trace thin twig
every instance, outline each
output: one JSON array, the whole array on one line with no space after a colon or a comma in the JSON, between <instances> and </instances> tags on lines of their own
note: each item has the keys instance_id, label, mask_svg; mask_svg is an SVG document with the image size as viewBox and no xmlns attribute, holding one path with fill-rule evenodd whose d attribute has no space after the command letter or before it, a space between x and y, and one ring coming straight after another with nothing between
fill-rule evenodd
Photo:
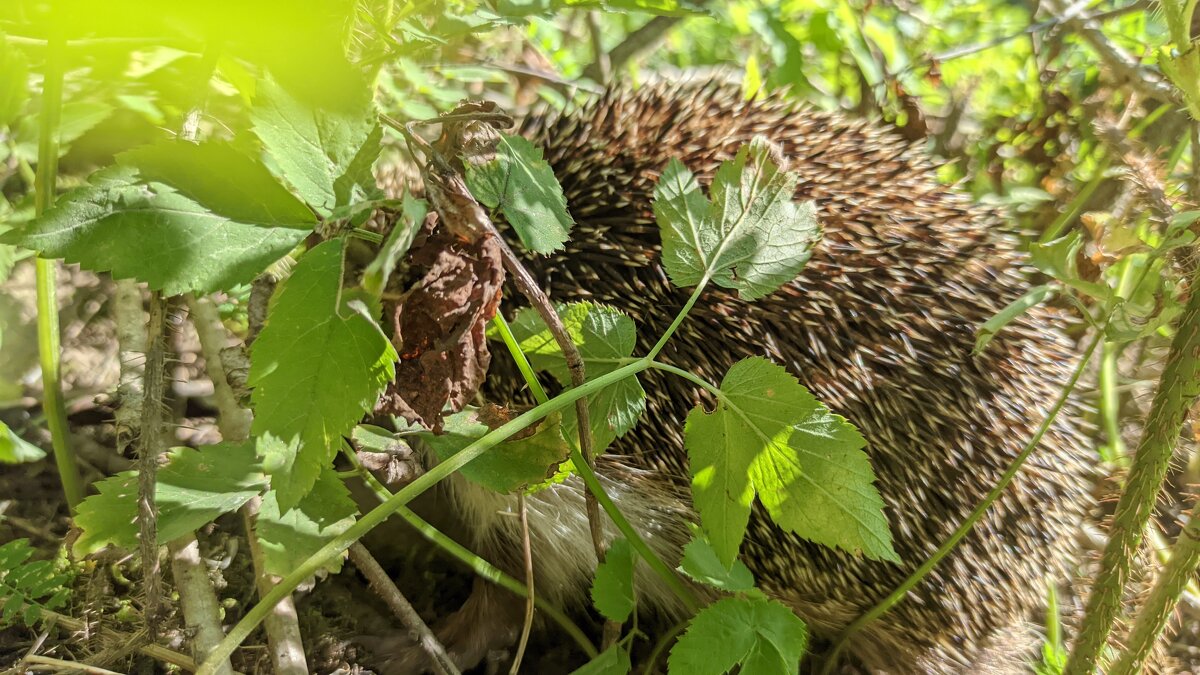
<instances>
[{"instance_id":1,"label":"thin twig","mask_svg":"<svg viewBox=\"0 0 1200 675\"><path fill-rule=\"evenodd\" d=\"M137 446L139 545L142 565L145 619L152 639L158 634L157 626L161 604L161 582L157 538L157 514L155 506L156 475L159 455L163 447L162 434L165 423L163 404L166 384L165 363L165 339L167 303L159 291L151 291L150 298L146 358L144 367L142 411Z\"/></svg>"},{"instance_id":2,"label":"thin twig","mask_svg":"<svg viewBox=\"0 0 1200 675\"><path fill-rule=\"evenodd\" d=\"M174 665L190 672L197 671L197 664L191 657L157 644L149 643L136 648L141 653L164 663ZM94 630L86 621L62 614L43 609L41 613L44 618L55 621L64 628L79 633L90 632ZM120 644L131 644L140 641L137 635L122 633L105 627L101 627L97 630L99 639L105 642Z\"/></svg>"},{"instance_id":3,"label":"thin twig","mask_svg":"<svg viewBox=\"0 0 1200 675\"><path fill-rule=\"evenodd\" d=\"M608 52L606 58L611 73L617 71L634 58L652 49L682 18L678 16L656 16L641 27L629 34L624 41ZM584 69L583 76L594 81L603 81L602 63L598 60Z\"/></svg>"},{"instance_id":4,"label":"thin twig","mask_svg":"<svg viewBox=\"0 0 1200 675\"><path fill-rule=\"evenodd\" d=\"M517 675L531 634L534 616L535 596L534 570L528 522L528 514L527 501L524 492L518 492L518 506L522 535L522 550L527 591L525 615L522 631L513 662L510 669L510 675Z\"/></svg>"},{"instance_id":5,"label":"thin twig","mask_svg":"<svg viewBox=\"0 0 1200 675\"><path fill-rule=\"evenodd\" d=\"M122 674L102 668L77 662L73 662L55 658L35 655L26 657L23 662L27 665L38 665L47 666L49 670L61 670L69 672L82 672L88 675L122 675Z\"/></svg>"},{"instance_id":6,"label":"thin twig","mask_svg":"<svg viewBox=\"0 0 1200 675\"><path fill-rule=\"evenodd\" d=\"M602 41L603 33L600 12L594 10L586 12L586 21L591 44L593 49L594 61L587 69L591 71L594 67L595 79L602 83L608 83L612 78L612 66L610 54L604 50Z\"/></svg>"},{"instance_id":7,"label":"thin twig","mask_svg":"<svg viewBox=\"0 0 1200 675\"><path fill-rule=\"evenodd\" d=\"M173 581L179 595L179 604L186 625L194 634L191 643L193 653L199 655L208 654L224 637L221 627L220 616L221 608L199 548L199 544L194 534L189 533L168 543ZM233 675L232 665L227 660L217 671L219 675Z\"/></svg>"},{"instance_id":8,"label":"thin twig","mask_svg":"<svg viewBox=\"0 0 1200 675\"><path fill-rule=\"evenodd\" d=\"M349 558L367 580L369 585L385 602L394 614L431 658L431 662L441 675L459 675L459 671L443 646L416 610L394 583L388 574L365 547L359 541L349 547Z\"/></svg>"}]
</instances>

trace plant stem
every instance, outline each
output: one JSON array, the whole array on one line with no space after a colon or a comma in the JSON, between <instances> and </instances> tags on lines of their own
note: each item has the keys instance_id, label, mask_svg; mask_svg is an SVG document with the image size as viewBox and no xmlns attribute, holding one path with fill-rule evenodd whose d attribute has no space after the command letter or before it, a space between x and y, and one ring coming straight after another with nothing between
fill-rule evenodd
<instances>
[{"instance_id":1,"label":"plant stem","mask_svg":"<svg viewBox=\"0 0 1200 675\"><path fill-rule=\"evenodd\" d=\"M425 538L451 556L464 564L480 577L522 597L527 597L524 585L441 532L410 509L402 506L395 513L404 520ZM579 627L565 614L538 596L535 600L535 606L559 625L581 648L591 659L598 655L598 651ZM355 472L367 485L381 502L385 502L394 494L361 464L352 449L343 447L343 453L355 468Z\"/></svg>"},{"instance_id":2,"label":"plant stem","mask_svg":"<svg viewBox=\"0 0 1200 675\"><path fill-rule=\"evenodd\" d=\"M683 307L669 326L660 338L647 354L646 358L651 359L655 359L694 306L705 288L709 279L707 274L697 285Z\"/></svg>"},{"instance_id":3,"label":"plant stem","mask_svg":"<svg viewBox=\"0 0 1200 675\"><path fill-rule=\"evenodd\" d=\"M850 639L867 625L887 612L897 604L937 566L974 527L992 505L1008 487L1032 452L1037 448L1041 440L1069 398L1092 356L1103 338L1103 331L1098 331L1081 358L1080 362L1035 434L1010 464L995 485L965 520L940 547L890 594L868 611L850 623L838 638L822 669L822 675L832 673L839 654L847 645Z\"/></svg>"},{"instance_id":4,"label":"plant stem","mask_svg":"<svg viewBox=\"0 0 1200 675\"><path fill-rule=\"evenodd\" d=\"M588 396L648 368L649 360L642 359L592 380L579 387L568 390L551 400L532 409L488 433L448 459L440 463L389 498L386 502L367 513L343 533L332 539L287 575L238 622L199 668L198 675L214 675L214 664L229 656L266 616L277 603L336 556L343 552L368 532L385 521L390 515L425 491L482 454L549 414L562 410L580 398Z\"/></svg>"},{"instance_id":5,"label":"plant stem","mask_svg":"<svg viewBox=\"0 0 1200 675\"><path fill-rule=\"evenodd\" d=\"M524 380L538 403L545 403L549 398L537 377L527 357L521 349L514 336L509 325L501 313L497 312L492 321L493 326L498 330L510 354L513 358Z\"/></svg>"},{"instance_id":6,"label":"plant stem","mask_svg":"<svg viewBox=\"0 0 1200 675\"><path fill-rule=\"evenodd\" d=\"M1200 271L1191 279L1190 296L1180 317L1178 326L1140 442L1134 455L1131 470L1117 505L1098 575L1089 595L1083 624L1063 675L1092 675L1120 610L1122 593L1162 484L1182 426L1192 404L1200 393L1200 288Z\"/></svg>"},{"instance_id":7,"label":"plant stem","mask_svg":"<svg viewBox=\"0 0 1200 675\"><path fill-rule=\"evenodd\" d=\"M38 346L43 388L43 403L56 463L68 507L73 515L85 493L73 450L69 445L67 420L61 381L60 330L56 290L56 262L39 257L35 259ZM43 86L37 166L35 180L35 212L39 217L52 206L55 197L59 149L58 136L61 119L63 88L63 55L65 44L59 35L49 40Z\"/></svg>"},{"instance_id":8,"label":"plant stem","mask_svg":"<svg viewBox=\"0 0 1200 675\"><path fill-rule=\"evenodd\" d=\"M152 639L157 636L158 616L161 604L161 584L157 530L156 489L156 476L159 456L165 445L163 435L166 422L164 418L166 379L165 365L166 359L165 333L168 303L159 291L151 291L148 317L146 352L143 374L141 413L136 443L138 483L137 498L137 519L144 592L144 612L148 629Z\"/></svg>"},{"instance_id":9,"label":"plant stem","mask_svg":"<svg viewBox=\"0 0 1200 675\"><path fill-rule=\"evenodd\" d=\"M1200 563L1200 499L1194 506L1184 527L1171 550L1171 557L1152 589L1136 619L1127 642L1127 647L1109 673L1113 675L1133 674L1143 672L1146 659L1172 616L1176 605Z\"/></svg>"}]
</instances>

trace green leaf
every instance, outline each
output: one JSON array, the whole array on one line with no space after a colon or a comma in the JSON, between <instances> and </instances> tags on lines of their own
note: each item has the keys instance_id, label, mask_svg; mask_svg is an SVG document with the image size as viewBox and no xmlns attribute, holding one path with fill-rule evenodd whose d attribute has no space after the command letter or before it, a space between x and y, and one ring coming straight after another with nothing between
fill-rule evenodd
<instances>
[{"instance_id":1,"label":"green leaf","mask_svg":"<svg viewBox=\"0 0 1200 675\"><path fill-rule=\"evenodd\" d=\"M620 644L615 644L603 652L594 659L572 672L571 675L626 675L631 672L632 666L629 652Z\"/></svg>"},{"instance_id":2,"label":"green leaf","mask_svg":"<svg viewBox=\"0 0 1200 675\"><path fill-rule=\"evenodd\" d=\"M158 512L157 533L159 542L164 543L196 530L222 514L236 510L265 488L266 481L250 441L236 444L222 443L206 446L199 449L175 448L170 451L167 464L159 468L156 474L155 505ZM127 550L134 550L138 547L137 506L137 471L127 471L96 483L99 493L88 497L80 503L75 521L82 533L74 545L75 556L82 557L111 544Z\"/></svg>"},{"instance_id":3,"label":"green leaf","mask_svg":"<svg viewBox=\"0 0 1200 675\"><path fill-rule=\"evenodd\" d=\"M584 302L557 306L556 310L563 322L566 332L577 346L584 360L587 378L593 379L618 369L622 361L630 358L636 345L636 328L630 318L614 308ZM595 453L601 452L635 425L645 409L645 392L636 377L629 377L588 398L589 417ZM511 329L520 347L535 368L549 371L564 387L571 384L570 372L557 343L537 312L529 307L519 311L511 325ZM577 421L573 414L567 414L564 423L564 433L570 438L577 438Z\"/></svg>"},{"instance_id":4,"label":"green leaf","mask_svg":"<svg viewBox=\"0 0 1200 675\"><path fill-rule=\"evenodd\" d=\"M754 578L749 569L739 560L734 561L732 568L727 567L721 562L712 546L704 539L701 533L695 533L696 535L684 548L682 561L679 569L694 580L727 592L747 592L754 588Z\"/></svg>"},{"instance_id":5,"label":"green leaf","mask_svg":"<svg viewBox=\"0 0 1200 675\"><path fill-rule=\"evenodd\" d=\"M400 217L395 220L391 231L376 257L368 266L363 274L363 288L376 298L380 297L397 263L407 252L424 223L428 208L425 200L417 199L406 193L403 197Z\"/></svg>"},{"instance_id":6,"label":"green leaf","mask_svg":"<svg viewBox=\"0 0 1200 675\"><path fill-rule=\"evenodd\" d=\"M734 597L722 599L705 608L692 619L687 630L671 649L667 671L672 675L721 675L728 672L736 665L741 664L741 673L749 675L794 675L805 652L808 640L807 627L801 619L780 603L759 598Z\"/></svg>"},{"instance_id":7,"label":"green leaf","mask_svg":"<svg viewBox=\"0 0 1200 675\"><path fill-rule=\"evenodd\" d=\"M70 584L74 576L73 569L61 565L63 561L41 560L29 562L35 552L27 539L16 539L0 545L0 628L12 623L19 617L27 626L32 627L41 616L43 610L55 610L65 605L71 590Z\"/></svg>"},{"instance_id":8,"label":"green leaf","mask_svg":"<svg viewBox=\"0 0 1200 675\"><path fill-rule=\"evenodd\" d=\"M543 159L542 150L520 136L501 134L495 159L481 165L467 164L466 182L473 195L486 206L500 209L527 249L544 254L560 249L568 238L573 222L567 210L563 192L549 164Z\"/></svg>"},{"instance_id":9,"label":"green leaf","mask_svg":"<svg viewBox=\"0 0 1200 675\"><path fill-rule=\"evenodd\" d=\"M826 409L783 368L762 358L751 357L734 364L722 382L719 403L711 414L696 406L685 422L685 445L689 451L694 499L705 534L726 569L732 566L746 530L752 502L756 492L772 519L784 529L814 541L878 559L895 560L882 501L872 483L874 476L862 448L865 442L852 426Z\"/></svg>"},{"instance_id":10,"label":"green leaf","mask_svg":"<svg viewBox=\"0 0 1200 675\"><path fill-rule=\"evenodd\" d=\"M265 467L283 509L294 507L305 495L334 456L343 435L348 433L364 414L372 410L382 389L394 378L395 349L360 301L348 301L341 288L343 241L331 239L306 253L273 297L264 329L252 346L248 383L254 387L250 398L256 413L251 432L259 437Z\"/></svg>"},{"instance_id":11,"label":"green leaf","mask_svg":"<svg viewBox=\"0 0 1200 675\"><path fill-rule=\"evenodd\" d=\"M325 217L336 207L347 205L362 198L364 186L374 186L371 168L379 153L381 133L369 86L354 86L355 97L338 108L315 108L269 77L258 82L251 118L254 131L289 182L306 202Z\"/></svg>"},{"instance_id":12,"label":"green leaf","mask_svg":"<svg viewBox=\"0 0 1200 675\"><path fill-rule=\"evenodd\" d=\"M263 498L255 529L264 553L264 566L266 573L284 577L327 543L354 524L358 510L346 487L333 470L327 469L322 471L312 488L295 507L281 513L276 491L270 491ZM342 557L336 555L325 568L334 573L341 569Z\"/></svg>"},{"instance_id":13,"label":"green leaf","mask_svg":"<svg viewBox=\"0 0 1200 675\"><path fill-rule=\"evenodd\" d=\"M1111 289L1104 285L1085 280L1078 273L1076 257L1083 245L1082 234L1078 229L1066 235L1047 242L1034 242L1029 245L1030 263L1043 272L1081 292L1104 301L1111 293Z\"/></svg>"},{"instance_id":14,"label":"green leaf","mask_svg":"<svg viewBox=\"0 0 1200 675\"><path fill-rule=\"evenodd\" d=\"M669 162L656 186L653 207L663 240L663 263L673 283L682 287L698 285L709 279L723 287L737 290L740 296L748 300L760 298L793 280L811 257L811 251L821 234L813 202L793 202L798 175L782 171L772 160L770 144L759 136L740 150L734 159L723 163L713 179L711 202L705 197L694 175L677 160Z\"/></svg>"},{"instance_id":15,"label":"green leaf","mask_svg":"<svg viewBox=\"0 0 1200 675\"><path fill-rule=\"evenodd\" d=\"M0 127L9 126L21 114L29 97L29 68L25 55L9 41L4 34L0 32Z\"/></svg>"},{"instance_id":16,"label":"green leaf","mask_svg":"<svg viewBox=\"0 0 1200 675\"><path fill-rule=\"evenodd\" d=\"M243 193L238 181L258 175L253 160L224 155L230 163L219 167L157 164L147 170L159 175L181 177L186 191L214 199L212 206L229 212L214 211L174 187L155 181L143 183L136 168L129 166L112 167L92 175L88 185L72 192L25 228L0 235L0 240L35 250L47 257L59 257L93 271L110 271L115 278L135 278L168 295L190 292L205 293L248 282L302 241L316 222L312 214L294 209L298 202L285 192ZM144 154L126 154L123 159L163 160L168 148L155 146ZM192 155L179 144L180 158ZM196 154L210 156L222 153L203 150ZM263 220L252 220L247 216L264 216Z\"/></svg>"},{"instance_id":17,"label":"green leaf","mask_svg":"<svg viewBox=\"0 0 1200 675\"><path fill-rule=\"evenodd\" d=\"M1056 295L1061 288L1058 284L1044 284L1031 289L1008 305L978 328L976 335L976 341L972 352L972 356L981 354L997 333L1010 323L1023 315L1030 309L1045 302Z\"/></svg>"},{"instance_id":18,"label":"green leaf","mask_svg":"<svg viewBox=\"0 0 1200 675\"><path fill-rule=\"evenodd\" d=\"M4 422L0 421L0 463L13 464L37 461L47 456L45 451L21 438L7 426Z\"/></svg>"},{"instance_id":19,"label":"green leaf","mask_svg":"<svg viewBox=\"0 0 1200 675\"><path fill-rule=\"evenodd\" d=\"M562 417L560 413L553 413L544 419L534 434L526 438L506 441L464 466L460 471L467 478L497 492L510 493L541 482L553 473L569 454L569 449L562 435ZM489 427L478 420L476 410L466 410L446 417L442 436L423 432L422 437L430 446L441 461L445 461L490 431Z\"/></svg>"},{"instance_id":20,"label":"green leaf","mask_svg":"<svg viewBox=\"0 0 1200 675\"><path fill-rule=\"evenodd\" d=\"M605 554L605 558L597 567L591 589L591 597L595 606L605 618L621 623L625 622L633 611L636 601L634 590L634 553L628 541L623 538L614 539Z\"/></svg>"}]
</instances>

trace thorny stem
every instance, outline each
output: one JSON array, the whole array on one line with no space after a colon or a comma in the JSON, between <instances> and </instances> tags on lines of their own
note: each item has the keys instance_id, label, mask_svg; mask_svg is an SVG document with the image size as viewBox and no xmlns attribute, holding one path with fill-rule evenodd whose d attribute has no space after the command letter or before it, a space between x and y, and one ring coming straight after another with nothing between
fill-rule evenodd
<instances>
[{"instance_id":1,"label":"thorny stem","mask_svg":"<svg viewBox=\"0 0 1200 675\"><path fill-rule=\"evenodd\" d=\"M527 590L523 584L448 537L407 507L401 507L395 512L426 539L454 558L463 563L478 576L521 597L526 597ZM583 632L568 616L538 596L534 601L536 607L559 625L581 648L590 659L598 655L598 651ZM343 447L343 454L355 468L354 474L363 480L381 502L385 502L394 494L363 466L351 448Z\"/></svg>"},{"instance_id":2,"label":"thorny stem","mask_svg":"<svg viewBox=\"0 0 1200 675\"><path fill-rule=\"evenodd\" d=\"M1192 404L1200 393L1200 287L1200 271L1191 280L1191 294L1180 317L1177 329L1141 439L1134 455L1131 469L1114 514L1109 539L1102 557L1100 570L1089 595L1083 624L1065 669L1065 675L1089 675L1093 672L1121 606L1121 596L1167 470L1182 425Z\"/></svg>"},{"instance_id":3,"label":"thorny stem","mask_svg":"<svg viewBox=\"0 0 1200 675\"><path fill-rule=\"evenodd\" d=\"M198 675L214 675L215 664L228 657L266 616L277 603L336 556L342 553L371 530L385 521L392 514L428 489L481 455L537 421L572 404L581 397L589 396L628 377L633 376L649 367L648 359L642 359L566 391L546 403L539 405L477 439L462 450L417 478L379 506L365 514L354 524L301 563L257 603L229 632L198 670Z\"/></svg>"},{"instance_id":4,"label":"thorny stem","mask_svg":"<svg viewBox=\"0 0 1200 675\"><path fill-rule=\"evenodd\" d=\"M821 671L822 675L828 675L834 671L838 655L845 649L852 637L866 626L887 612L904 599L908 592L921 582L971 531L975 525L1007 488L1035 449L1069 399L1092 356L1103 339L1103 331L1098 331L1082 355L1080 362L1034 435L1008 467L987 495L946 541L890 594L872 608L849 624L839 637L826 659Z\"/></svg>"},{"instance_id":5,"label":"thorny stem","mask_svg":"<svg viewBox=\"0 0 1200 675\"><path fill-rule=\"evenodd\" d=\"M1155 643L1174 614L1175 607L1200 563L1200 499L1193 507L1188 520L1171 550L1171 556L1138 614L1127 642L1127 647L1109 673L1115 675L1140 673Z\"/></svg>"},{"instance_id":6,"label":"thorny stem","mask_svg":"<svg viewBox=\"0 0 1200 675\"><path fill-rule=\"evenodd\" d=\"M433 633L422 619L417 611L395 585L385 570L360 542L356 542L349 548L349 557L375 591L385 602L394 614L408 629L411 636L418 642L431 658L432 663L439 675L460 675L460 672Z\"/></svg>"},{"instance_id":7,"label":"thorny stem","mask_svg":"<svg viewBox=\"0 0 1200 675\"><path fill-rule=\"evenodd\" d=\"M60 336L56 281L56 262L39 257L35 260L38 348L43 387L43 407L51 437L56 464L68 506L72 514L85 494L74 453L69 443L67 419L62 388ZM40 216L53 205L56 188L59 147L58 138L62 107L64 42L59 35L49 41L43 87L37 168L35 178L35 213Z\"/></svg>"},{"instance_id":8,"label":"thorny stem","mask_svg":"<svg viewBox=\"0 0 1200 675\"><path fill-rule=\"evenodd\" d=\"M166 377L165 369L166 355L165 337L168 303L159 291L151 291L150 298L145 362L143 376L140 428L136 444L138 481L137 517L145 599L144 613L152 640L157 634L157 624L161 601L161 582L157 535L157 514L155 502L156 478L159 457L164 445L163 441Z\"/></svg>"}]
</instances>

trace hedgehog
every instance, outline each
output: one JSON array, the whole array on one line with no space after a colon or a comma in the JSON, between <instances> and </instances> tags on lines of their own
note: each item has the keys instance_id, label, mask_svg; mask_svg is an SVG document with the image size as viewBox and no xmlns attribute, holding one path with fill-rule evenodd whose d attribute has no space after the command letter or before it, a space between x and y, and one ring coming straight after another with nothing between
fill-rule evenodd
<instances>
[{"instance_id":1,"label":"hedgehog","mask_svg":"<svg viewBox=\"0 0 1200 675\"><path fill-rule=\"evenodd\" d=\"M655 181L670 158L679 158L707 185L718 165L759 134L776 144L799 179L795 198L815 201L825 235L798 279L752 304L718 288L707 290L660 358L716 381L741 358L761 355L783 365L831 409L854 423L863 435L901 563L876 561L812 543L782 530L756 505L740 555L766 594L790 607L807 623L817 650L893 590L963 522L1030 438L1078 363L1072 345L1060 328L1065 318L1051 308L1035 308L1006 327L979 356L972 354L977 326L1027 290L1029 273L1015 237L997 214L937 179L937 164L882 124L813 110L772 94L747 101L736 84L687 82L613 88L574 110L529 115L519 131L542 149L562 187L576 225L565 249L545 257L528 255L523 262L557 302L591 301L618 308L637 321L640 353L645 353L687 300L689 290L673 287L659 261L661 246L651 204ZM1019 672L1027 669L1038 639L1029 621L1045 598L1046 581L1066 579L1076 554L1075 534L1092 505L1093 468L1076 400L1063 410L1019 475L956 550L895 608L854 636L845 652L850 671L901 673ZM640 422L595 462L606 491L649 544L670 565L677 564L695 521L681 422L699 398L687 381L646 371L647 409ZM573 479L534 494L527 500L538 594L561 606L582 608L596 563L578 479ZM465 607L446 618L437 631L460 666L471 667L490 650L515 641L524 603L479 580ZM443 487L481 555L521 576L520 534L515 497L494 494L455 475ZM651 574L638 570L639 609L670 618L685 615L677 599ZM425 656L404 637L385 647L385 673L420 672ZM490 400L512 399L520 389L519 374L498 357L485 392Z\"/></svg>"}]
</instances>

